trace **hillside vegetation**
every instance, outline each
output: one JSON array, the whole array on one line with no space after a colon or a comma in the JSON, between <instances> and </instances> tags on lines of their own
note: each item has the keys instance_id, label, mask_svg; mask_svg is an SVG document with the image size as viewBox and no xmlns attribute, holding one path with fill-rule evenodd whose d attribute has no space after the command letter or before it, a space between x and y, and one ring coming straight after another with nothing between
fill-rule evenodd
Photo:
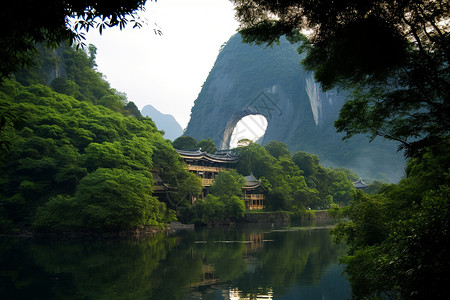
<instances>
[{"instance_id":1,"label":"hillside vegetation","mask_svg":"<svg viewBox=\"0 0 450 300\"><path fill-rule=\"evenodd\" d=\"M174 213L152 195L153 178L151 170L157 170L168 183L173 178L188 176L171 144L163 138L151 119L141 117L133 102L128 102L125 95L114 90L109 85L95 69L95 47L90 46L90 56L84 51L65 46L54 51L43 49L35 59L34 67L20 72L1 86L0 93L2 115L11 116L2 128L1 139L3 148L0 169L0 233L33 228L37 230L93 229L116 230L145 225L159 225L174 219Z\"/></svg>"}]
</instances>

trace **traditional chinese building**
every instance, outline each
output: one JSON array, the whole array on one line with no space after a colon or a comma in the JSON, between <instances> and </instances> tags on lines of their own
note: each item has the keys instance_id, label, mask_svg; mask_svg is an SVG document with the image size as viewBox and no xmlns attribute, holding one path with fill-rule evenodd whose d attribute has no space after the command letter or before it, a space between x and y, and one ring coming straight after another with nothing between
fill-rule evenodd
<instances>
[{"instance_id":1,"label":"traditional chinese building","mask_svg":"<svg viewBox=\"0 0 450 300\"><path fill-rule=\"evenodd\" d=\"M197 150L176 150L179 155L183 158L187 166L188 171L192 172L201 178L204 189L202 194L202 198L207 195L208 191L216 176L220 171L225 170L235 169L235 164L239 161L239 156L231 150L220 150L213 154L202 152L200 148ZM246 183L243 189L244 193L244 201L247 209L264 209L264 194L261 185L261 181L257 179L251 174L245 177Z\"/></svg>"},{"instance_id":2,"label":"traditional chinese building","mask_svg":"<svg viewBox=\"0 0 450 300\"><path fill-rule=\"evenodd\" d=\"M248 175L250 176L245 176L246 183L243 189L244 193L244 199L245 205L248 210L260 209L264 209L264 201L265 197L263 189L261 186L261 180L259 180L252 174Z\"/></svg>"},{"instance_id":3,"label":"traditional chinese building","mask_svg":"<svg viewBox=\"0 0 450 300\"><path fill-rule=\"evenodd\" d=\"M201 151L201 149L196 150L176 150L178 154L182 157L187 165L189 171L194 173L202 179L202 185L205 187L209 187L212 183L216 175L222 170L227 170L235 168L235 163L239 160L239 156L235 154L231 151L226 151L218 152L215 154L211 154Z\"/></svg>"},{"instance_id":4,"label":"traditional chinese building","mask_svg":"<svg viewBox=\"0 0 450 300\"><path fill-rule=\"evenodd\" d=\"M357 189L364 189L368 187L368 186L361 178L357 180L358 181L353 182L354 188Z\"/></svg>"},{"instance_id":5,"label":"traditional chinese building","mask_svg":"<svg viewBox=\"0 0 450 300\"><path fill-rule=\"evenodd\" d=\"M160 201L165 201L169 199L169 192L173 192L177 189L167 185L160 177L156 168L153 168L151 172L155 183L153 187L153 195L154 195L160 199Z\"/></svg>"}]
</instances>

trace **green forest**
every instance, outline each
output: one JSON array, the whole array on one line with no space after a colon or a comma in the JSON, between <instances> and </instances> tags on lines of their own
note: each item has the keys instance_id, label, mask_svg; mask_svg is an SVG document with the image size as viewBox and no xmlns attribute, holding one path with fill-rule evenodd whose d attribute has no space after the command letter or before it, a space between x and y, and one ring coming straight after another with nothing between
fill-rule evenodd
<instances>
[{"instance_id":1,"label":"green forest","mask_svg":"<svg viewBox=\"0 0 450 300\"><path fill-rule=\"evenodd\" d=\"M403 299L422 299L423 295L437 295L437 299L449 292L448 287L442 284L450 280L448 271L449 259L447 246L450 239L450 179L449 175L450 155L446 153L437 154L427 153L420 159L411 159L408 163L405 177L397 184L384 184L378 187L378 191L371 196L358 190L349 206L336 212L351 220L340 224L331 231L337 240L346 240L350 247L348 254L340 260L345 264L352 287L352 293L356 299L374 298L378 299L386 295L395 299L399 293L409 295Z\"/></svg>"},{"instance_id":2,"label":"green forest","mask_svg":"<svg viewBox=\"0 0 450 300\"><path fill-rule=\"evenodd\" d=\"M159 172L161 177L167 178L188 176L169 141L165 141L151 119L142 117L134 104L127 101L126 96L111 88L99 72L95 71L95 46L89 46L89 51L77 50L67 45L53 50L41 47L33 67L16 73L11 79L5 80L0 89L2 115L12 116L1 131L2 153L0 179L0 227L2 232L27 229L44 230L91 229L116 230L145 225L160 225L175 219L174 213L152 195L153 178L152 170ZM57 69L65 75L51 80L51 76Z\"/></svg>"},{"instance_id":3,"label":"green forest","mask_svg":"<svg viewBox=\"0 0 450 300\"><path fill-rule=\"evenodd\" d=\"M263 186L267 192L266 206L271 210L284 210L296 212L301 214L305 208L316 209L326 209L332 207L347 205L350 201L354 190L352 182L358 180L358 175L346 168L325 168L321 166L318 156L299 151L292 156L285 144L275 141L271 141L263 147L257 144L253 144L238 149L241 157L237 167L238 171L243 174L248 174L252 173L263 181Z\"/></svg>"},{"instance_id":4,"label":"green forest","mask_svg":"<svg viewBox=\"0 0 450 300\"><path fill-rule=\"evenodd\" d=\"M54 49L40 47L33 66L16 73L2 84L0 91L2 115L11 116L1 131L2 148L0 210L0 232L21 232L25 230L41 232L82 231L116 231L151 225L162 227L170 221L179 220L189 223L207 224L224 220L238 220L244 216L245 208L242 198L243 175L253 174L262 181L262 186L267 197L265 211L289 211L299 218L308 208L321 209L348 204L352 197L353 183L359 176L348 170L322 167L317 156L302 152L291 155L285 144L273 141L264 146L255 143L234 150L241 156L235 170L219 174L207 197L192 204L189 197L201 195L201 181L186 170L183 162L174 149L200 149L214 154L217 148L211 139L198 141L185 135L172 142L164 139L150 118L142 117L134 103L127 100L126 95L111 88L95 67L96 48L92 44L85 50L78 50L67 45ZM155 181L152 174L156 172L162 181L174 189L167 197L157 198L152 191Z\"/></svg>"}]
</instances>

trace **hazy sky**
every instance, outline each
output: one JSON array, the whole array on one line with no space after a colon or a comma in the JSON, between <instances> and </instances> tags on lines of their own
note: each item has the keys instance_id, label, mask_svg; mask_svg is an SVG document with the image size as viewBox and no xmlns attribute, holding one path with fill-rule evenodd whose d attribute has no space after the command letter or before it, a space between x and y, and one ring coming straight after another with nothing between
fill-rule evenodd
<instances>
[{"instance_id":1,"label":"hazy sky","mask_svg":"<svg viewBox=\"0 0 450 300\"><path fill-rule=\"evenodd\" d=\"M227 41L236 31L238 24L234 17L233 5L227 0L160 0L156 2L148 0L144 16L149 24L140 29L127 28L121 31L117 28L106 29L100 37L97 30L91 30L87 35L86 44L93 43L97 48L97 59L98 71L104 74L112 87L127 94L129 100L134 102L140 110L145 105L150 104L163 113L169 113L173 115L184 129L189 121L191 108L217 57L221 45ZM159 29L163 32L162 36L154 35L154 29Z\"/></svg>"}]
</instances>

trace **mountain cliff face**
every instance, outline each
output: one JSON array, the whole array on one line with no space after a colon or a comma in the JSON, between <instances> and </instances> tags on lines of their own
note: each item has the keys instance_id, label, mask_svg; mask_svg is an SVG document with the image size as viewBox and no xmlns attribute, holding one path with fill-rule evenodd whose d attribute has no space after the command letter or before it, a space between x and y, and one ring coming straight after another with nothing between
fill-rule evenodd
<instances>
[{"instance_id":1,"label":"mountain cliff face","mask_svg":"<svg viewBox=\"0 0 450 300\"><path fill-rule=\"evenodd\" d=\"M183 134L182 128L173 116L169 114L164 114L156 109L151 105L147 105L142 108L141 113L143 116L147 116L151 118L154 122L159 130L163 130L165 133L163 137L172 141Z\"/></svg>"},{"instance_id":2,"label":"mountain cliff face","mask_svg":"<svg viewBox=\"0 0 450 300\"><path fill-rule=\"evenodd\" d=\"M239 35L235 35L227 43L220 53L191 111L191 118L185 134L198 140L210 137L221 149L228 148L233 130L239 120L248 115L261 114L267 119L268 125L261 144L274 140L286 143L291 152L304 151L318 155L325 166L342 166L352 169L365 178L398 181L403 174L404 162L403 156L395 150L397 146L392 142L377 140L370 142L365 136L357 136L346 142L342 141L342 134L337 134L333 124L346 97L336 91L322 92L319 84L314 81L313 74L304 70L299 63L302 59L296 49L298 45L293 45L282 39L279 46L265 47L243 44Z\"/></svg>"}]
</instances>

